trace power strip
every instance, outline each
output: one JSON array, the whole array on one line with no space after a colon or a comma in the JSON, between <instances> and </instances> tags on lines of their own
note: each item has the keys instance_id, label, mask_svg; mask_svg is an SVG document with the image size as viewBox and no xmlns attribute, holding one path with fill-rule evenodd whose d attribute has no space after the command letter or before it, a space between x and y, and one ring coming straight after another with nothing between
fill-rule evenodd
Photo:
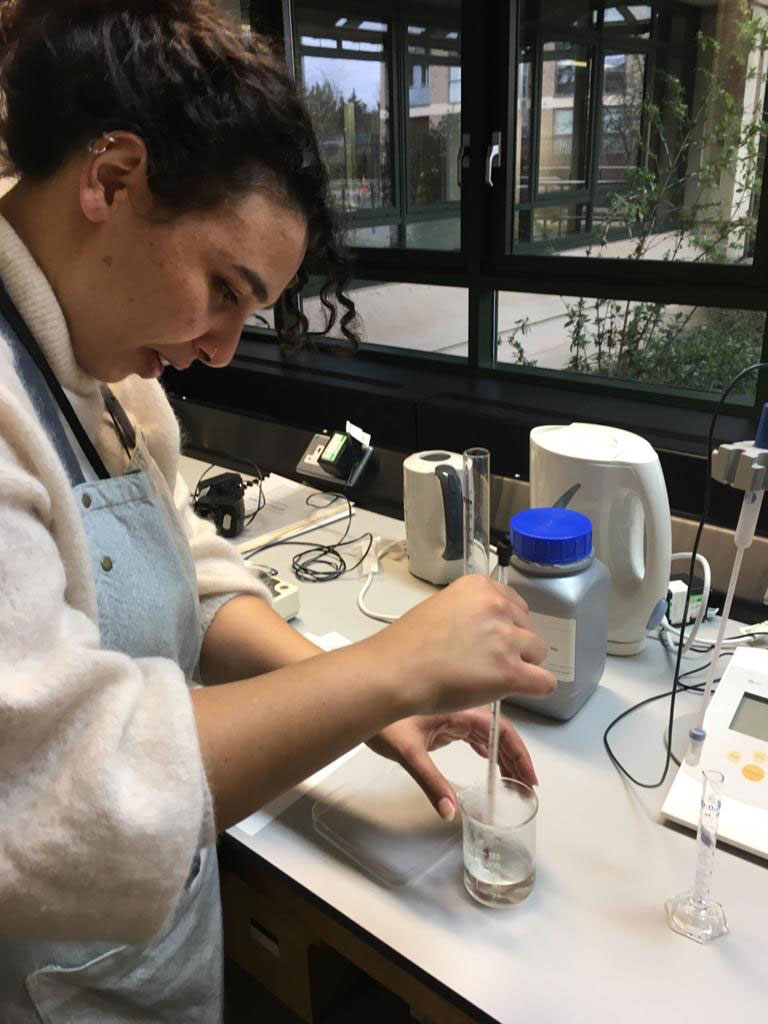
<instances>
[{"instance_id":1,"label":"power strip","mask_svg":"<svg viewBox=\"0 0 768 1024\"><path fill-rule=\"evenodd\" d=\"M250 564L249 569L257 579L265 585L269 591L272 599L272 608L286 621L298 616L300 608L299 591L295 585L275 575L271 575L258 566Z\"/></svg>"}]
</instances>

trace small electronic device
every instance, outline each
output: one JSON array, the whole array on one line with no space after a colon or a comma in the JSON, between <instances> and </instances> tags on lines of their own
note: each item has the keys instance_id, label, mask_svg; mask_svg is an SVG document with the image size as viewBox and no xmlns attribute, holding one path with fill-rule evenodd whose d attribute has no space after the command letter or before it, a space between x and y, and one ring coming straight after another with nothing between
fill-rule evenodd
<instances>
[{"instance_id":1,"label":"small electronic device","mask_svg":"<svg viewBox=\"0 0 768 1024\"><path fill-rule=\"evenodd\" d=\"M295 585L267 571L263 567L256 565L248 565L251 571L269 590L272 601L272 607L283 619L287 621L297 616L300 608L299 591Z\"/></svg>"},{"instance_id":2,"label":"small electronic device","mask_svg":"<svg viewBox=\"0 0 768 1024\"><path fill-rule=\"evenodd\" d=\"M239 473L225 472L203 480L198 484L193 499L194 509L197 514L214 522L217 532L224 537L231 538L238 536L242 532L245 521L245 506L244 499L245 485Z\"/></svg>"},{"instance_id":3,"label":"small electronic device","mask_svg":"<svg viewBox=\"0 0 768 1024\"><path fill-rule=\"evenodd\" d=\"M358 439L348 434L340 432L334 432L318 458L318 464L332 475L341 479L346 480L362 455L363 445Z\"/></svg>"},{"instance_id":4,"label":"small electronic device","mask_svg":"<svg viewBox=\"0 0 768 1024\"><path fill-rule=\"evenodd\" d=\"M360 481L365 468L370 462L373 452L373 448L363 443L347 432L338 431L331 434L319 432L314 435L296 467L296 471L299 475L325 481L336 486L353 487Z\"/></svg>"},{"instance_id":5,"label":"small electronic device","mask_svg":"<svg viewBox=\"0 0 768 1024\"><path fill-rule=\"evenodd\" d=\"M724 775L719 831L719 837L726 842L768 859L768 651L746 647L736 650L707 708L704 720L706 735L698 764L692 765L683 761L662 808L662 816L695 829L699 820L703 769L717 770Z\"/></svg>"},{"instance_id":6,"label":"small electronic device","mask_svg":"<svg viewBox=\"0 0 768 1024\"><path fill-rule=\"evenodd\" d=\"M671 576L667 594L668 611L666 615L671 626L680 626L682 620L688 588L688 573L678 573ZM696 618L704 597L704 581L699 577L694 575L690 596L686 623L690 623Z\"/></svg>"}]
</instances>

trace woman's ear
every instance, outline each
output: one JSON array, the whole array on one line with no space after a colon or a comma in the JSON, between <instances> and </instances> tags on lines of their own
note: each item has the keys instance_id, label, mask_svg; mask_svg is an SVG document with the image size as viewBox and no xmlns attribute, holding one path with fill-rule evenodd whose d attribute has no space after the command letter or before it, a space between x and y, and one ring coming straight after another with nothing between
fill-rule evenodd
<instances>
[{"instance_id":1,"label":"woman's ear","mask_svg":"<svg viewBox=\"0 0 768 1024\"><path fill-rule=\"evenodd\" d=\"M88 144L80 176L79 195L81 209L86 218L93 223L100 223L109 219L122 197L133 191L140 193L142 198L148 197L147 172L147 150L143 140L131 132L115 132L106 134Z\"/></svg>"}]
</instances>

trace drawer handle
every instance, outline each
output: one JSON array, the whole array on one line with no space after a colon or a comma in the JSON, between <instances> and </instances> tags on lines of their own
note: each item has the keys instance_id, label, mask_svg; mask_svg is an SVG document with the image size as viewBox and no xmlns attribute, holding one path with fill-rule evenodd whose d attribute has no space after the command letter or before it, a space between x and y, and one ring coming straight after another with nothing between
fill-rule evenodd
<instances>
[{"instance_id":1,"label":"drawer handle","mask_svg":"<svg viewBox=\"0 0 768 1024\"><path fill-rule=\"evenodd\" d=\"M260 945L271 954L276 957L280 956L279 942L275 935L251 918L250 923L251 937Z\"/></svg>"}]
</instances>

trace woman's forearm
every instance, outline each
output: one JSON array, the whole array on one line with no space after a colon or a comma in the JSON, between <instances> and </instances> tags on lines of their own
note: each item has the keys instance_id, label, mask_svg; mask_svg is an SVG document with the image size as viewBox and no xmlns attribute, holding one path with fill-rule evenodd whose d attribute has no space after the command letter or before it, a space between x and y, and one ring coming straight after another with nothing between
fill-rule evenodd
<instances>
[{"instance_id":1,"label":"woman's forearm","mask_svg":"<svg viewBox=\"0 0 768 1024\"><path fill-rule=\"evenodd\" d=\"M192 696L200 744L215 804L218 831L230 826L394 720L413 713L412 703L394 668L378 655L377 650L366 641L246 680L192 690Z\"/></svg>"},{"instance_id":2,"label":"woman's forearm","mask_svg":"<svg viewBox=\"0 0 768 1024\"><path fill-rule=\"evenodd\" d=\"M287 623L261 598L250 595L241 595L230 600L218 611L205 635L200 658L200 671L203 682L207 685L245 679L305 660L320 653L318 648Z\"/></svg>"}]
</instances>

